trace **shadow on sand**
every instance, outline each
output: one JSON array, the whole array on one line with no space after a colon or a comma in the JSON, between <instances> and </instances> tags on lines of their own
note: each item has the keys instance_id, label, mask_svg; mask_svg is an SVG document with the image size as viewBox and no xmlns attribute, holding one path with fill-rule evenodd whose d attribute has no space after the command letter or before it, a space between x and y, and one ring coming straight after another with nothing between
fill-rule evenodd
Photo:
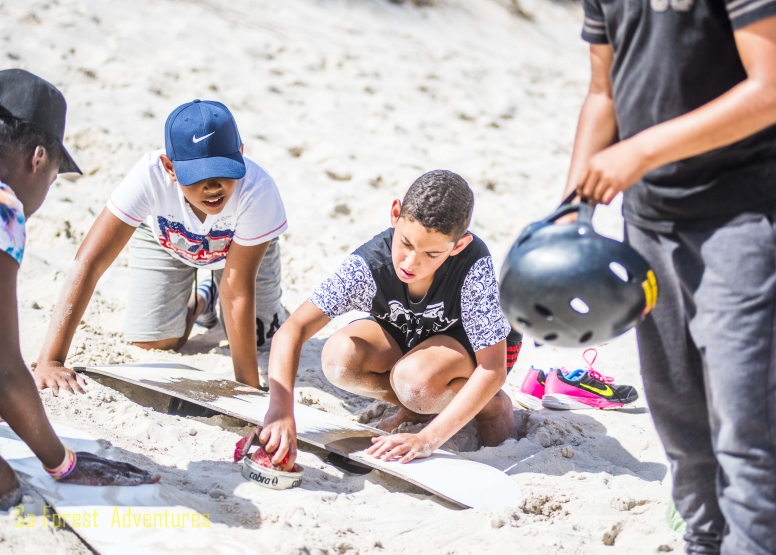
<instances>
[{"instance_id":1,"label":"shadow on sand","mask_svg":"<svg viewBox=\"0 0 776 555\"><path fill-rule=\"evenodd\" d=\"M607 428L599 421L586 414L572 411L558 411L544 409L539 411L519 410L514 411L519 437L518 441L508 441L500 446L463 454L468 458L490 464L512 475L523 473L539 473L547 475L560 476L570 472L607 473L613 476L630 475L645 481L662 481L667 473L667 466L659 462L641 461L617 439L608 434ZM630 418L632 414L624 414L622 418ZM649 412L645 409L638 415Z\"/></svg>"}]
</instances>

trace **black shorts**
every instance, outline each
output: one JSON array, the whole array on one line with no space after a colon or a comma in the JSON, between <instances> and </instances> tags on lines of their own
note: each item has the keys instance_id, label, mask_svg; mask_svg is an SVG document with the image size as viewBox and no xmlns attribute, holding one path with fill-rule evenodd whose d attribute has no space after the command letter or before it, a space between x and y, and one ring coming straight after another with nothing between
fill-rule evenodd
<instances>
[{"instance_id":1,"label":"black shorts","mask_svg":"<svg viewBox=\"0 0 776 555\"><path fill-rule=\"evenodd\" d=\"M456 326L456 327L443 331L438 332L429 336L440 335L448 336L459 342L469 354L472 360L476 363L476 355L463 326ZM404 356L413 348L407 346L405 336L394 326L382 320L380 320L371 315L364 318L375 322L392 337L399 347ZM518 357L522 343L522 335L514 330L507 336L507 374L511 371Z\"/></svg>"}]
</instances>

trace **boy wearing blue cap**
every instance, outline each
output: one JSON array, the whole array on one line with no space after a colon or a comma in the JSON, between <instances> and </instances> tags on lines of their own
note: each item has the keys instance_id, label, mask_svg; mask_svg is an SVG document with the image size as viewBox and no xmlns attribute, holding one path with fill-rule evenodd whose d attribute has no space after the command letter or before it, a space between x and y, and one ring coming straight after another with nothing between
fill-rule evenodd
<instances>
[{"instance_id":1,"label":"boy wearing blue cap","mask_svg":"<svg viewBox=\"0 0 776 555\"><path fill-rule=\"evenodd\" d=\"M288 227L284 207L274 181L262 167L243 155L243 145L234 119L227 107L218 102L194 100L175 109L165 124L165 150L145 154L116 189L82 244L56 307L35 373L38 386L82 392L83 379L64 366L69 346L98 280L130 239L130 281L124 339L146 349L179 349L184 345L195 322L214 325L218 285L222 319L229 339L236 380L258 388L257 348L265 346L287 314L281 303L279 246L276 238ZM192 294L198 268L212 270L212 279L203 280Z\"/></svg>"}]
</instances>

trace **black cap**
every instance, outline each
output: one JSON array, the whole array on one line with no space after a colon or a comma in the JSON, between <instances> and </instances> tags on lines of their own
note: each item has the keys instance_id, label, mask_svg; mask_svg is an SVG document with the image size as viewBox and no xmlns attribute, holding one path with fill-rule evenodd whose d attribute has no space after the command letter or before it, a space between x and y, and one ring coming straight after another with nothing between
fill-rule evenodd
<instances>
[{"instance_id":1,"label":"black cap","mask_svg":"<svg viewBox=\"0 0 776 555\"><path fill-rule=\"evenodd\" d=\"M82 173L62 143L64 138L66 111L66 102L61 92L52 84L26 71L19 69L0 70L0 116L10 116L33 124L53 136L58 138L62 147L63 156L58 173Z\"/></svg>"}]
</instances>

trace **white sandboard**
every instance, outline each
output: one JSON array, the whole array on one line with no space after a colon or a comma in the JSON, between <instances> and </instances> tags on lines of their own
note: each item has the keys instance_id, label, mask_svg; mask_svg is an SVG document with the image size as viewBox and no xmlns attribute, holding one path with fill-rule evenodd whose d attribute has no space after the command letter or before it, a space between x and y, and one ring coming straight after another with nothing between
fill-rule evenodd
<instances>
[{"instance_id":1,"label":"white sandboard","mask_svg":"<svg viewBox=\"0 0 776 555\"><path fill-rule=\"evenodd\" d=\"M211 524L205 529L204 515L181 505L159 484L130 487L111 486L107 487L81 486L57 482L44 471L40 462L6 423L0 426L0 455L37 490L58 515L51 521L46 521L43 515L30 516L20 509L17 513L17 525L27 524L31 533L45 533L44 527L63 526L60 519L64 519L74 532L101 555L136 555L140 553L152 555L192 554L213 555L249 554L255 552L232 538L227 527ZM54 429L65 445L73 451L97 452L100 446L88 434L56 423ZM27 516L21 520L18 515Z\"/></svg>"},{"instance_id":2,"label":"white sandboard","mask_svg":"<svg viewBox=\"0 0 776 555\"><path fill-rule=\"evenodd\" d=\"M499 511L520 504L520 487L502 471L484 464L466 459L448 451L436 450L430 457L403 464L376 459L364 452L371 444L371 438L385 433L377 429L296 403L295 412L298 439L371 467L388 473L461 506ZM76 370L99 374L143 387L257 424L262 425L269 403L269 395L263 391L183 365L164 363L150 364L132 364L76 368Z\"/></svg>"}]
</instances>

